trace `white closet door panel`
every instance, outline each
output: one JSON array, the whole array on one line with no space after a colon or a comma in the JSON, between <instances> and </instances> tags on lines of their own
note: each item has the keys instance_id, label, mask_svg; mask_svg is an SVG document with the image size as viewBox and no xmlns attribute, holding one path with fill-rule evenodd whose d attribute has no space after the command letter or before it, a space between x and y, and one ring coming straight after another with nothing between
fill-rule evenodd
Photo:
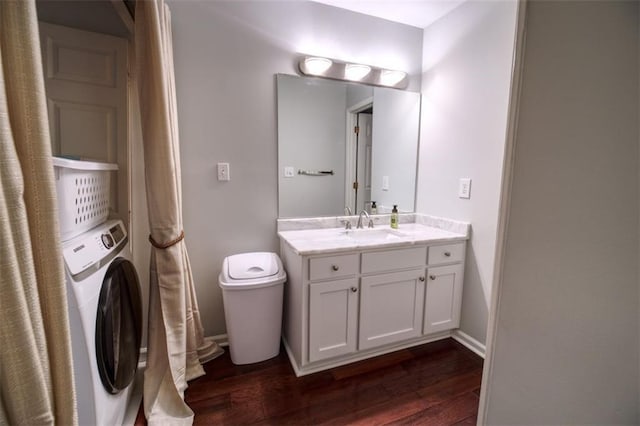
<instances>
[{"instance_id":1,"label":"white closet door panel","mask_svg":"<svg viewBox=\"0 0 640 426\"><path fill-rule=\"evenodd\" d=\"M91 160L119 164L119 170L111 175L111 208L123 218L129 218L128 139L127 83L127 40L121 38L40 22L39 24L52 147L53 154L82 157Z\"/></svg>"},{"instance_id":2,"label":"white closet door panel","mask_svg":"<svg viewBox=\"0 0 640 426\"><path fill-rule=\"evenodd\" d=\"M54 79L80 83L111 87L116 87L117 66L118 60L117 51L100 39L98 41L102 48L87 44L85 39L68 40L55 37L61 37L60 32L56 34L51 34L46 37L46 66L47 70L46 77L50 79Z\"/></svg>"},{"instance_id":3,"label":"white closet door panel","mask_svg":"<svg viewBox=\"0 0 640 426\"><path fill-rule=\"evenodd\" d=\"M53 131L51 135L55 152L64 153L112 163L117 163L117 150L116 109L108 106L99 106L80 103L49 100L50 124Z\"/></svg>"}]
</instances>

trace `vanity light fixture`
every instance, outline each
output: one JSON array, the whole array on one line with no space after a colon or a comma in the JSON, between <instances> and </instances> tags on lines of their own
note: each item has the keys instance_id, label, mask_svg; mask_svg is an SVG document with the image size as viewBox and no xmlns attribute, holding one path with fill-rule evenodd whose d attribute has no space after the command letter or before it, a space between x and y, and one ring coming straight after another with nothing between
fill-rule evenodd
<instances>
[{"instance_id":1,"label":"vanity light fixture","mask_svg":"<svg viewBox=\"0 0 640 426\"><path fill-rule=\"evenodd\" d=\"M405 89L408 84L408 76L406 72L395 70L389 70L362 64L348 63L343 62L333 59L311 56L302 56L299 60L298 64L301 74L309 76L319 77L337 80L357 82L371 85L382 86L401 89Z\"/></svg>"},{"instance_id":2,"label":"vanity light fixture","mask_svg":"<svg viewBox=\"0 0 640 426\"><path fill-rule=\"evenodd\" d=\"M371 70L370 66L358 64L346 64L345 69L344 75L345 79L353 81L359 81L369 74Z\"/></svg>"},{"instance_id":3,"label":"vanity light fixture","mask_svg":"<svg viewBox=\"0 0 640 426\"><path fill-rule=\"evenodd\" d=\"M380 76L380 80L381 84L385 86L389 86L393 87L397 83L401 81L406 78L406 73L402 71L388 70L382 70Z\"/></svg>"},{"instance_id":4,"label":"vanity light fixture","mask_svg":"<svg viewBox=\"0 0 640 426\"><path fill-rule=\"evenodd\" d=\"M333 63L330 59L326 58L318 57L308 57L304 59L306 69L307 69L310 74L318 76L322 76L324 72L331 67Z\"/></svg>"}]
</instances>

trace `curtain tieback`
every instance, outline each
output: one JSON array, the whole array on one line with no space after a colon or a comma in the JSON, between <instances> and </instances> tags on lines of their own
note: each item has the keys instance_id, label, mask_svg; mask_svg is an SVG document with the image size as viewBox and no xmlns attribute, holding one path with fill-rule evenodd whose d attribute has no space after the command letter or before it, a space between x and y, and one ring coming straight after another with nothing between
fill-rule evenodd
<instances>
[{"instance_id":1,"label":"curtain tieback","mask_svg":"<svg viewBox=\"0 0 640 426\"><path fill-rule=\"evenodd\" d=\"M149 237L149 241L155 248L162 249L166 249L178 243L183 240L185 236L184 231L181 231L180 235L176 238L172 240L165 243L161 244L155 241L151 235L150 233Z\"/></svg>"}]
</instances>

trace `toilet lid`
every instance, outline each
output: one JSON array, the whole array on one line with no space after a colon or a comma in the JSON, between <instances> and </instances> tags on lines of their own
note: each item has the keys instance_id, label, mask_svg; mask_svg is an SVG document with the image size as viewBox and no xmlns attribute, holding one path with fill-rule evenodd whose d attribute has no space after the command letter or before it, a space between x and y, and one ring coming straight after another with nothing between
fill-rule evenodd
<instances>
[{"instance_id":1,"label":"toilet lid","mask_svg":"<svg viewBox=\"0 0 640 426\"><path fill-rule=\"evenodd\" d=\"M254 279L276 275L279 271L279 267L274 253L264 252L258 252L256 253L247 253L230 256L227 258L228 266L228 271L229 277L236 280L245 279Z\"/></svg>"}]
</instances>

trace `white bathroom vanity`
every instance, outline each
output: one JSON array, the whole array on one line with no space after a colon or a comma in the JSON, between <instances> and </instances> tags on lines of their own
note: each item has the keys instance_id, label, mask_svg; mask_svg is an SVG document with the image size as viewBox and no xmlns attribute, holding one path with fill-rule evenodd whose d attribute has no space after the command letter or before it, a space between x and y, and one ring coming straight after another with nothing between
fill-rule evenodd
<instances>
[{"instance_id":1,"label":"white bathroom vanity","mask_svg":"<svg viewBox=\"0 0 640 426\"><path fill-rule=\"evenodd\" d=\"M403 216L399 229L389 229L387 215L375 216L378 225L371 229L344 229L343 223L350 218L294 219L278 221L282 260L289 275L285 287L283 341L296 374L300 376L450 336L451 331L459 327L466 245L469 235L469 224L414 214Z\"/></svg>"}]
</instances>

